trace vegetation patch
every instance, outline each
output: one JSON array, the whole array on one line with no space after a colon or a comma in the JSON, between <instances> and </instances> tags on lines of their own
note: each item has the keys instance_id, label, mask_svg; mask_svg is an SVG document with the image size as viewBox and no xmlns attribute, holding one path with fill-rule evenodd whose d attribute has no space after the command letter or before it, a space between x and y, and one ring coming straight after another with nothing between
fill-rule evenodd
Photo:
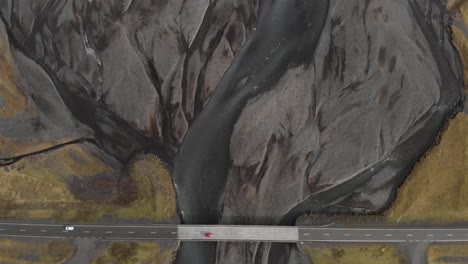
<instances>
[{"instance_id":1,"label":"vegetation patch","mask_svg":"<svg viewBox=\"0 0 468 264\"><path fill-rule=\"evenodd\" d=\"M458 11L454 19L460 23L451 26L452 36L452 42L456 48L460 55L462 62L464 66L464 75L465 91L468 92L468 44L467 37L465 33L468 28L466 25L468 25L468 0L450 0L447 4L447 9L450 11ZM460 25L465 26L462 29Z\"/></svg>"},{"instance_id":2,"label":"vegetation patch","mask_svg":"<svg viewBox=\"0 0 468 264\"><path fill-rule=\"evenodd\" d=\"M445 132L443 133L439 144L432 149L415 167L413 171L398 191L396 199L392 206L386 213L387 218L389 222L407 222L436 223L467 222L468 218L468 161L468 115L459 113L455 118L451 120Z\"/></svg>"},{"instance_id":3,"label":"vegetation patch","mask_svg":"<svg viewBox=\"0 0 468 264\"><path fill-rule=\"evenodd\" d=\"M436 243L437 244L432 244L428 247L428 251L427 256L428 254L427 263L430 264L455 264L468 263L468 243Z\"/></svg>"},{"instance_id":4,"label":"vegetation patch","mask_svg":"<svg viewBox=\"0 0 468 264\"><path fill-rule=\"evenodd\" d=\"M355 224L364 225L380 224L385 223L386 219L384 215L361 215L341 214L325 213L321 214L315 213L308 214L304 214L299 217L296 222L296 225L301 226L321 226L331 224L351 225Z\"/></svg>"},{"instance_id":5,"label":"vegetation patch","mask_svg":"<svg viewBox=\"0 0 468 264\"><path fill-rule=\"evenodd\" d=\"M113 242L94 259L93 264L103 264L114 263L125 264L130 263L161 264L169 264L174 262L177 246L173 245L167 248L163 248L159 243L155 242Z\"/></svg>"},{"instance_id":6,"label":"vegetation patch","mask_svg":"<svg viewBox=\"0 0 468 264\"><path fill-rule=\"evenodd\" d=\"M367 264L375 263L384 264L401 264L406 263L404 258L400 253L397 247L390 245L364 244L327 244L319 243L321 244L307 245L303 245L303 251L308 254L314 263L321 264L356 264L354 263Z\"/></svg>"},{"instance_id":7,"label":"vegetation patch","mask_svg":"<svg viewBox=\"0 0 468 264\"><path fill-rule=\"evenodd\" d=\"M40 264L59 263L63 263L73 255L75 248L71 240L52 240L46 243L32 242L23 242L7 239L0 239L0 263L19 264Z\"/></svg>"},{"instance_id":8,"label":"vegetation patch","mask_svg":"<svg viewBox=\"0 0 468 264\"><path fill-rule=\"evenodd\" d=\"M164 164L157 158L149 155L148 155L143 158L136 159L132 161L129 167L129 173L132 181L135 185L137 190L138 196L136 200L129 207L120 209L116 213L117 216L121 218L131 218L135 215L143 215L150 219L157 221L169 221L177 216L176 207L176 196L172 181L172 177Z\"/></svg>"},{"instance_id":9,"label":"vegetation patch","mask_svg":"<svg viewBox=\"0 0 468 264\"><path fill-rule=\"evenodd\" d=\"M0 168L0 218L7 219L53 219L61 221L83 222L96 221L106 215L127 219L147 220L152 222L171 221L177 219L175 197L170 174L158 159L149 155L142 155L138 160L132 161L128 168L124 168L117 162L89 143L85 143L67 146L63 148L25 158L11 165Z\"/></svg>"}]
</instances>

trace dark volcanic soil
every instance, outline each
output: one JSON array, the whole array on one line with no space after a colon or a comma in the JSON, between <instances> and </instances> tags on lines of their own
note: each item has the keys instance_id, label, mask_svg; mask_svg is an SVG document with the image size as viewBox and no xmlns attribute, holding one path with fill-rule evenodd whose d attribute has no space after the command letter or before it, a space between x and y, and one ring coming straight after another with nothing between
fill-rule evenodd
<instances>
[{"instance_id":1,"label":"dark volcanic soil","mask_svg":"<svg viewBox=\"0 0 468 264\"><path fill-rule=\"evenodd\" d=\"M171 166L183 223L292 224L299 215L309 211L376 212L388 205L395 190L420 156L428 149L447 118L462 106L462 75L459 59L449 41L444 0L222 0L218 1L198 0L155 1L151 0L42 0L34 1L2 0L0 4L0 30L0 73L14 79L15 87L0 82L0 165L69 142L75 143L85 139L124 166L135 155L142 152L152 152ZM296 263L302 258L294 245L272 245L264 243L206 244L183 243L177 259L178 263Z\"/></svg>"}]
</instances>

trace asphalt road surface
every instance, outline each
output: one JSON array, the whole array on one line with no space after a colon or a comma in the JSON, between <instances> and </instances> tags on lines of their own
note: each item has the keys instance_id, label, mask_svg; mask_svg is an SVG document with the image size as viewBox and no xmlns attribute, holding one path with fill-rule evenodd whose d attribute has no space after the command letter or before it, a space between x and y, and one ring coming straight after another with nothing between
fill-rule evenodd
<instances>
[{"instance_id":1,"label":"asphalt road surface","mask_svg":"<svg viewBox=\"0 0 468 264\"><path fill-rule=\"evenodd\" d=\"M74 225L74 231L65 231L65 224L39 224L17 223L0 223L0 237L32 237L55 238L85 237L105 239L128 240L162 240L166 239L175 240L177 239L177 225Z\"/></svg>"},{"instance_id":2,"label":"asphalt road surface","mask_svg":"<svg viewBox=\"0 0 468 264\"><path fill-rule=\"evenodd\" d=\"M310 241L333 242L423 242L436 241L441 242L468 241L468 228L358 228L322 227L262 226L222 225L74 225L74 231L65 230L66 224L39 224L17 223L0 223L0 237L29 237L52 238L97 238L107 240L170 240L193 241L236 241L281 242L306 242ZM212 238L205 237L205 233L213 233Z\"/></svg>"}]
</instances>

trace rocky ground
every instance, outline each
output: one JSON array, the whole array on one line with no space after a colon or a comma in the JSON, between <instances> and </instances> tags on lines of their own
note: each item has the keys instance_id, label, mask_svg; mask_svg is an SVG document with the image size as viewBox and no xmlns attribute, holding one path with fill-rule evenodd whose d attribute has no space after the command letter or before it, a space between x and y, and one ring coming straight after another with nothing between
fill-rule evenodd
<instances>
[{"instance_id":1,"label":"rocky ground","mask_svg":"<svg viewBox=\"0 0 468 264\"><path fill-rule=\"evenodd\" d=\"M108 0L26 1L4 0L0 4L0 153L1 179L8 182L22 163L46 160L42 167L32 169L50 176L55 182L67 182L66 188L58 187L64 201L87 200L123 201L118 197L125 197L128 205L137 200L131 164L142 153L155 158L149 161L170 169L176 188L181 219L186 223L197 222L259 224L292 224L297 216L309 211L323 211L368 213L382 211L393 198L394 192L416 162L431 145L447 119L463 107L463 69L459 57L450 42L448 27L450 20L443 0L367 0L339 0L307 1L265 0L219 1L197 0L156 1ZM193 258L194 263L276 263L288 259L293 262L301 258L295 248L272 248L267 244L219 244ZM174 201L166 180L164 190L139 190L148 193L166 193L164 197L144 209L165 212L160 201ZM79 164L99 164L100 170L78 170ZM2 201L10 212L16 201ZM68 160L59 169L47 170L64 160ZM104 192L94 186L96 181L102 184ZM190 250L182 245L181 255ZM166 175L157 167L156 174Z\"/></svg>"}]
</instances>

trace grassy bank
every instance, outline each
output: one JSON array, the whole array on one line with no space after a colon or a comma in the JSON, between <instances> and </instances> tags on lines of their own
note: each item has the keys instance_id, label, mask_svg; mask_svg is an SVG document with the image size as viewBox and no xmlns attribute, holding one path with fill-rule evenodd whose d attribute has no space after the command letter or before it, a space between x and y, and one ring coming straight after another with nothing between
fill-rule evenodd
<instances>
[{"instance_id":1,"label":"grassy bank","mask_svg":"<svg viewBox=\"0 0 468 264\"><path fill-rule=\"evenodd\" d=\"M303 247L303 251L308 254L314 263L319 264L353 264L357 263L364 264L371 264L375 263L384 264L401 264L405 263L405 259L401 255L396 247L391 245L365 244L317 244L313 246L309 245Z\"/></svg>"},{"instance_id":2,"label":"grassy bank","mask_svg":"<svg viewBox=\"0 0 468 264\"><path fill-rule=\"evenodd\" d=\"M153 242L113 242L97 256L93 262L93 264L98 264L117 263L121 264L134 263L159 264L168 264L172 263L175 257L176 247L171 247L163 248L159 243Z\"/></svg>"},{"instance_id":3,"label":"grassy bank","mask_svg":"<svg viewBox=\"0 0 468 264\"><path fill-rule=\"evenodd\" d=\"M389 222L428 222L435 223L468 222L468 115L460 113L449 123L448 127L441 137L440 143L431 150L415 167L413 171L398 191L396 199L391 208L385 213Z\"/></svg>"},{"instance_id":4,"label":"grassy bank","mask_svg":"<svg viewBox=\"0 0 468 264\"><path fill-rule=\"evenodd\" d=\"M169 172L157 158L149 155L141 159L134 160L130 165L128 170L132 180L135 184L138 195L138 197L135 201L131 203L129 207L120 209L115 212L115 215L120 218L134 218L135 215L140 215L158 221L169 221L177 215L176 208L176 197L172 182L172 178Z\"/></svg>"},{"instance_id":5,"label":"grassy bank","mask_svg":"<svg viewBox=\"0 0 468 264\"><path fill-rule=\"evenodd\" d=\"M463 29L456 25L451 26L452 34L452 42L460 55L460 57L464 66L464 72L468 73L468 43L467 36L463 33ZM458 11L454 19L459 21L466 26L468 23L468 0L449 0L447 4L447 10L454 12ZM465 91L468 92L468 74L465 74L464 73Z\"/></svg>"},{"instance_id":6,"label":"grassy bank","mask_svg":"<svg viewBox=\"0 0 468 264\"><path fill-rule=\"evenodd\" d=\"M312 213L308 214L305 214L299 217L296 222L296 225L303 225L318 226L327 225L331 223L338 224L346 225L351 224L359 224L366 225L373 224L384 223L386 220L385 216L381 215L361 215L339 214L317 214Z\"/></svg>"},{"instance_id":7,"label":"grassy bank","mask_svg":"<svg viewBox=\"0 0 468 264\"><path fill-rule=\"evenodd\" d=\"M428 255L427 264L455 264L468 263L468 243L445 243L443 244L433 244L428 247Z\"/></svg>"},{"instance_id":8,"label":"grassy bank","mask_svg":"<svg viewBox=\"0 0 468 264\"><path fill-rule=\"evenodd\" d=\"M0 168L0 218L7 219L51 219L78 222L97 221L105 215L126 219L142 219L155 222L162 221L173 221L176 217L176 202L170 174L156 158L149 155L143 156L131 162L127 168L121 168L119 163L108 158L102 159L107 156L91 145L85 144L67 146L61 149L23 159L12 165ZM130 179L128 184L122 187L118 181L122 178Z\"/></svg>"},{"instance_id":9,"label":"grassy bank","mask_svg":"<svg viewBox=\"0 0 468 264\"><path fill-rule=\"evenodd\" d=\"M19 264L40 264L63 263L71 257L74 251L74 246L71 240L53 240L45 243L23 242L7 239L0 239L0 263Z\"/></svg>"}]
</instances>

